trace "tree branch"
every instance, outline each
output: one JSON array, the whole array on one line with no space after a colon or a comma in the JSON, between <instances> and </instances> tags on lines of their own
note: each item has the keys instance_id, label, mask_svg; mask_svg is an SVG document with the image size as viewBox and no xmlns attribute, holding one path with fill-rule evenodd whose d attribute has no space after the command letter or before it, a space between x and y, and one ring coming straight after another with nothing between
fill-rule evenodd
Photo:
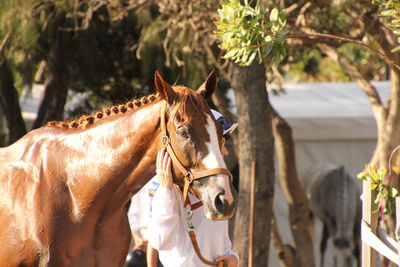
<instances>
[{"instance_id":1,"label":"tree branch","mask_svg":"<svg viewBox=\"0 0 400 267\"><path fill-rule=\"evenodd\" d=\"M308 227L310 224L308 202L307 198L299 182L295 162L295 151L291 128L284 119L280 117L278 113L274 110L272 106L269 106L272 114L272 121L273 133L275 141L275 147L278 159L278 164L280 180L281 185L289 205L289 215L290 225L293 237L300 266L315 266L314 260L313 244Z\"/></svg>"},{"instance_id":2,"label":"tree branch","mask_svg":"<svg viewBox=\"0 0 400 267\"><path fill-rule=\"evenodd\" d=\"M356 66L353 65L348 58L338 52L338 50L326 44L318 43L317 46L320 50L333 60L341 64L350 77L355 81L356 81L361 88L366 94L371 104L373 110L374 116L378 123L382 120L383 112L383 105L380 97L375 87L367 80L364 77L359 71Z\"/></svg>"},{"instance_id":3,"label":"tree branch","mask_svg":"<svg viewBox=\"0 0 400 267\"><path fill-rule=\"evenodd\" d=\"M274 212L271 221L271 241L275 251L276 255L277 255L280 262L281 266L286 267L292 267L293 265L294 260L295 256L295 249L290 245L286 244L285 245L280 237L280 236L275 216Z\"/></svg>"},{"instance_id":4,"label":"tree branch","mask_svg":"<svg viewBox=\"0 0 400 267\"><path fill-rule=\"evenodd\" d=\"M0 55L2 54L7 43L11 35L11 32L9 31L4 38L1 44L0 45Z\"/></svg>"},{"instance_id":5,"label":"tree branch","mask_svg":"<svg viewBox=\"0 0 400 267\"><path fill-rule=\"evenodd\" d=\"M317 33L306 33L302 34L291 34L287 35L287 38L311 38L315 37L316 38L326 38L333 39L350 43L353 43L369 49L375 53L389 64L394 66L395 67L400 70L400 66L396 64L396 62L387 56L387 55L380 51L362 42L348 38L344 37L327 34Z\"/></svg>"}]
</instances>

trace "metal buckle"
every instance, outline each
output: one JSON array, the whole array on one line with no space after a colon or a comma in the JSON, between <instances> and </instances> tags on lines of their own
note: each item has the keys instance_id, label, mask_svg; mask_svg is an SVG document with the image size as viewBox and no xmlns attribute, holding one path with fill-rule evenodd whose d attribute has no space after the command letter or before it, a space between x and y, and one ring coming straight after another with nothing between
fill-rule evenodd
<instances>
[{"instance_id":1,"label":"metal buckle","mask_svg":"<svg viewBox=\"0 0 400 267\"><path fill-rule=\"evenodd\" d=\"M192 210L191 210L187 212L187 226L189 230L193 230L194 228L193 224L192 224L191 220L193 216L193 214Z\"/></svg>"},{"instance_id":2,"label":"metal buckle","mask_svg":"<svg viewBox=\"0 0 400 267\"><path fill-rule=\"evenodd\" d=\"M169 142L169 137L166 135L163 136L161 142L162 140L162 145L165 147L167 147L170 141Z\"/></svg>"},{"instance_id":3,"label":"metal buckle","mask_svg":"<svg viewBox=\"0 0 400 267\"><path fill-rule=\"evenodd\" d=\"M184 180L185 179L189 184L194 180L192 179L191 178L192 174L190 170L185 174Z\"/></svg>"}]
</instances>

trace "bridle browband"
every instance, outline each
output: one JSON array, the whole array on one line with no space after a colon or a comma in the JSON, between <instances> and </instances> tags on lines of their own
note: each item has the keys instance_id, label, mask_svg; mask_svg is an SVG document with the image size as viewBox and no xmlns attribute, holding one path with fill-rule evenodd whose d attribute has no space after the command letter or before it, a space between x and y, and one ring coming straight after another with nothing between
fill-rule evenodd
<instances>
[{"instance_id":1,"label":"bridle browband","mask_svg":"<svg viewBox=\"0 0 400 267\"><path fill-rule=\"evenodd\" d=\"M225 168L216 168L197 171L192 171L188 168L183 165L176 155L171 145L169 136L166 128L166 124L165 115L167 103L168 102L164 101L161 107L161 114L160 118L161 122L160 124L162 137L162 144L167 151L170 157L172 162L179 170L184 176L184 180L183 195L185 204L188 196L188 192L190 185L194 180L206 177L213 175L220 174L228 175L232 182L232 176L229 170ZM197 197L197 195L192 191L190 192Z\"/></svg>"}]
</instances>

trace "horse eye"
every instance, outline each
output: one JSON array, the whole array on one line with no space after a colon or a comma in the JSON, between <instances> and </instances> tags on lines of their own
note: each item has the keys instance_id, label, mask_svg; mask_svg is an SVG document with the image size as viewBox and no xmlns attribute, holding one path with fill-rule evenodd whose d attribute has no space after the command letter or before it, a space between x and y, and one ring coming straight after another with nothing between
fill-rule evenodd
<instances>
[{"instance_id":1,"label":"horse eye","mask_svg":"<svg viewBox=\"0 0 400 267\"><path fill-rule=\"evenodd\" d=\"M189 136L188 137L188 133L185 129L181 128L178 128L177 132L181 137L188 138Z\"/></svg>"}]
</instances>

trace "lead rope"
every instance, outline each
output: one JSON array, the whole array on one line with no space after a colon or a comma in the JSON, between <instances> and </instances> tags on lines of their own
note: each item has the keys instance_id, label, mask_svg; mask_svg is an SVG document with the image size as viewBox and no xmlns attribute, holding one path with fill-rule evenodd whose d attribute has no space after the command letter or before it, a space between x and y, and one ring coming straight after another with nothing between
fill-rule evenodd
<instances>
[{"instance_id":1,"label":"lead rope","mask_svg":"<svg viewBox=\"0 0 400 267\"><path fill-rule=\"evenodd\" d=\"M203 257L201 253L200 248L198 245L196 237L194 230L194 227L191 221L193 214L192 210L191 210L187 212L187 221L188 233L192 243L194 249L197 255L202 262L206 264L219 267L223 267L223 261L218 262L214 262L210 261Z\"/></svg>"}]
</instances>

